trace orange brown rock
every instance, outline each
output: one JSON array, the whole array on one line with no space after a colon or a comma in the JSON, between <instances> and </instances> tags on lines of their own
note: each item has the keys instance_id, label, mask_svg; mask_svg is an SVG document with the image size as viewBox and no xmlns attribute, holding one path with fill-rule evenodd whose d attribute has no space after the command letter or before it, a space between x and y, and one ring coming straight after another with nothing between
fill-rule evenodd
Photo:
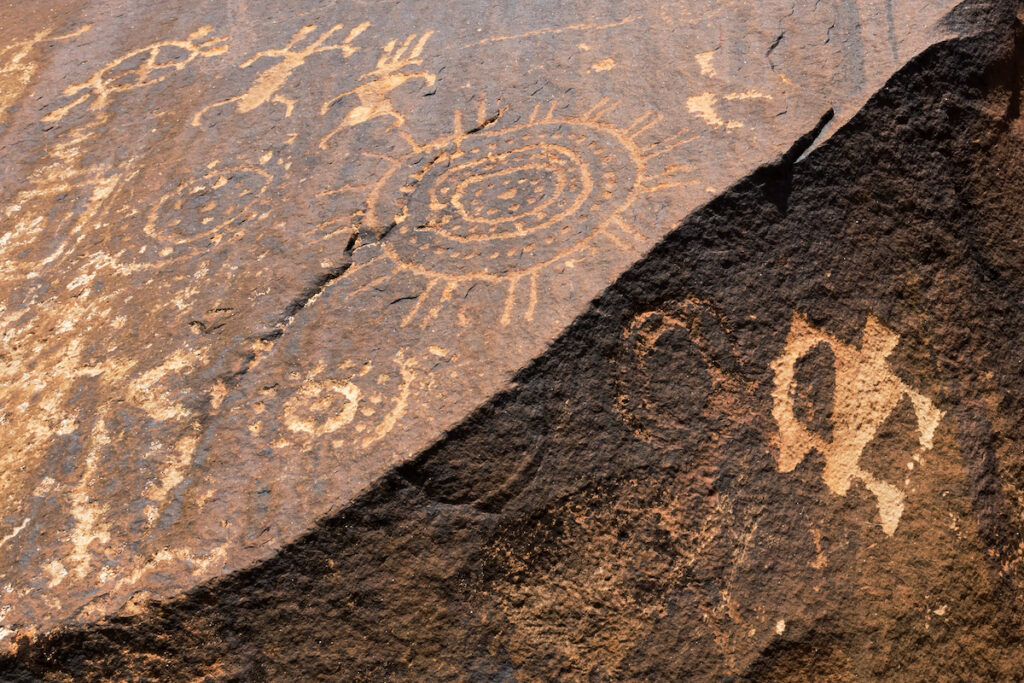
<instances>
[{"instance_id":1,"label":"orange brown rock","mask_svg":"<svg viewBox=\"0 0 1024 683\"><path fill-rule=\"evenodd\" d=\"M60 677L44 663L78 656L79 675L366 678L782 677L817 671L856 678L893 671L887 654L865 661L867 633L883 632L892 652L906 648L901 624L953 634L958 613L992 625L1005 616L993 595L1017 584L1012 459L1011 351L984 334L999 316L965 299L967 290L1015 292L1014 235L994 231L1012 215L1019 96L1012 3L847 1L782 3L604 2L578 10L548 3L210 3L142 5L88 0L4 11L19 18L0 27L0 264L0 446L0 639L11 675ZM980 634L934 647L945 656L986 651L998 637ZM183 627L206 646L170 642ZM925 559L946 564L937 574L914 570ZM1015 321L1011 296L999 315Z\"/></svg>"}]
</instances>

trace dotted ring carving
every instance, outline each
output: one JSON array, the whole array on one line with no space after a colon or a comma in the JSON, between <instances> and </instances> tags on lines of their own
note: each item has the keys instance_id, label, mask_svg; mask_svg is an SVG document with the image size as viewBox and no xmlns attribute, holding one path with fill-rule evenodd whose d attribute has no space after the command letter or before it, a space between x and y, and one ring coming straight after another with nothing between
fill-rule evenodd
<instances>
[{"instance_id":1,"label":"dotted ring carving","mask_svg":"<svg viewBox=\"0 0 1024 683\"><path fill-rule=\"evenodd\" d=\"M145 228L146 234L164 242L179 244L191 243L206 238L213 238L226 229L235 229L260 214L254 208L270 184L273 177L265 170L249 167L237 167L228 169L213 170L198 179L180 185L163 196L150 212Z\"/></svg>"}]
</instances>

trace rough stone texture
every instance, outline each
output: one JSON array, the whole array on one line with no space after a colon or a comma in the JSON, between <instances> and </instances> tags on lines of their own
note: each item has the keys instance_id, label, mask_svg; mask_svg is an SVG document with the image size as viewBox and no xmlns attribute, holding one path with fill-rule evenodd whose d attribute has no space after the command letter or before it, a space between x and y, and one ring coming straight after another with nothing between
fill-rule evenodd
<instances>
[{"instance_id":1,"label":"rough stone texture","mask_svg":"<svg viewBox=\"0 0 1024 683\"><path fill-rule=\"evenodd\" d=\"M803 136L823 141L920 49L974 28L942 22L953 1L820 0L726 4L693 0L493 3L333 2L298 0L282 3L53 1L6 4L0 34L0 221L0 327L0 468L0 647L65 622L90 622L156 596L167 597L270 556L325 515L345 508L381 476L422 452L510 382L512 375L540 354L603 290L691 212L761 166L779 159Z\"/></svg>"},{"instance_id":2,"label":"rough stone texture","mask_svg":"<svg viewBox=\"0 0 1024 683\"><path fill-rule=\"evenodd\" d=\"M282 24L242 4L184 12L95 2L28 10L18 35L37 40L4 72L4 138L5 236L3 394L3 611L11 653L0 668L8 680L113 678L222 679L718 679L1013 678L1020 670L1021 366L1024 297L1019 22L1009 1L951 6L843 2L727 7L713 3L512 6L469 11L470 4L295 6ZM164 71L91 74L141 45L184 40L139 54ZM283 48L295 34L292 52L244 65L257 51ZM526 205L531 223L503 220ZM98 623L43 633L66 620Z\"/></svg>"}]
</instances>

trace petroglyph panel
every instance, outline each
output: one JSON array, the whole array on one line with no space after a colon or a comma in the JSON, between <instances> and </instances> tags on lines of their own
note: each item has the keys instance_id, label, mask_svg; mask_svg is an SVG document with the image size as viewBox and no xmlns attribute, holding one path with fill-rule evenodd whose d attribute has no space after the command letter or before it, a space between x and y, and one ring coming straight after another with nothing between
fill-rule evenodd
<instances>
[{"instance_id":1,"label":"petroglyph panel","mask_svg":"<svg viewBox=\"0 0 1024 683\"><path fill-rule=\"evenodd\" d=\"M536 356L608 286L693 211L751 171L774 161L834 107L844 111L934 38L928 31L952 2L916 7L921 37L910 42L910 23L879 19L862 4L861 37L889 55L851 72L857 51L837 48L853 25L835 1L796 14L790 2L704 6L686 2L599 2L580 12L536 0L508 12L475 0L358 6L307 0L288 4L134 3L80 0L51 17L19 6L0 30L0 266L0 444L0 587L0 646L66 621L91 621L118 611L140 590L166 597L266 557L455 426ZM711 373L703 416L736 410L753 386L720 368L719 313L695 298L637 318L624 343L639 374L621 378L621 418L648 443L667 443L680 425L658 403L666 387L644 369L665 343L680 344ZM854 101L836 77L855 71L865 75Z\"/></svg>"}]
</instances>

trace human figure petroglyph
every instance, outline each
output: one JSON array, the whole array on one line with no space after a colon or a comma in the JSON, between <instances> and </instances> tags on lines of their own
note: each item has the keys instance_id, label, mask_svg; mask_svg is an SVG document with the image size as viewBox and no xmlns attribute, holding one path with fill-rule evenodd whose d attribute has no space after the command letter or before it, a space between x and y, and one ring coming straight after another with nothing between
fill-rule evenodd
<instances>
[{"instance_id":1,"label":"human figure petroglyph","mask_svg":"<svg viewBox=\"0 0 1024 683\"><path fill-rule=\"evenodd\" d=\"M68 40L81 35L90 29L90 25L86 25L68 34L52 36L52 29L45 29L36 33L33 37L0 48L0 119L2 123L7 110L15 103L29 83L37 68L37 64L28 58L38 43L46 41L59 41Z\"/></svg>"},{"instance_id":2,"label":"human figure petroglyph","mask_svg":"<svg viewBox=\"0 0 1024 683\"><path fill-rule=\"evenodd\" d=\"M422 80L427 88L433 86L437 80L435 74L426 72L403 73L401 69L422 64L421 53L433 33L429 31L418 37L413 33L399 46L394 39L382 47L382 52L374 70L360 77L362 84L331 99L322 106L321 113L326 114L331 107L344 98L355 95L360 103L348 112L341 125L325 137L319 145L324 149L332 137L344 128L355 126L375 118L386 116L393 119L392 129L405 123L405 117L395 109L388 94L410 80Z\"/></svg>"},{"instance_id":3,"label":"human figure petroglyph","mask_svg":"<svg viewBox=\"0 0 1024 683\"><path fill-rule=\"evenodd\" d=\"M104 109L113 95L158 83L184 68L200 57L207 58L222 55L228 51L230 38L216 37L205 39L214 29L209 26L204 26L191 33L185 41L162 41L128 53L93 74L88 80L64 89L63 96L78 98L42 117L45 122L60 121L74 108L91 100L90 110L95 111Z\"/></svg>"},{"instance_id":4,"label":"human figure petroglyph","mask_svg":"<svg viewBox=\"0 0 1024 683\"><path fill-rule=\"evenodd\" d=\"M256 54L241 64L239 68L248 68L263 58L280 59L277 63L262 71L248 91L241 95L220 101L206 107L196 113L191 122L193 126L199 126L205 113L214 108L234 104L237 112L245 114L271 102L285 105L285 117L291 115L296 101L285 97L279 92L293 74L311 55L338 50L346 59L360 49L350 44L371 25L365 21L352 29L340 43L326 44L326 41L344 30L344 24L338 24L323 32L320 36L304 47L296 47L317 30L317 25L308 25L298 30L284 48L266 50Z\"/></svg>"},{"instance_id":5,"label":"human figure petroglyph","mask_svg":"<svg viewBox=\"0 0 1024 683\"><path fill-rule=\"evenodd\" d=\"M911 401L918 422L919 450L907 456L918 462L922 453L932 448L935 432L944 414L927 398L907 385L892 371L887 360L898 344L900 338L872 316L868 316L859 349L814 328L800 314L794 314L784 352L771 366L775 375L773 395L773 416L779 428L777 467L782 472L791 472L813 448L826 457L822 477L831 492L844 496L855 481L860 481L877 499L883 532L894 535L904 509L905 491L890 483L880 480L860 467L860 458L882 425L906 395ZM833 434L830 442L801 425L794 412L795 368L797 362L822 342L832 348L835 360L835 389L833 401Z\"/></svg>"}]
</instances>

